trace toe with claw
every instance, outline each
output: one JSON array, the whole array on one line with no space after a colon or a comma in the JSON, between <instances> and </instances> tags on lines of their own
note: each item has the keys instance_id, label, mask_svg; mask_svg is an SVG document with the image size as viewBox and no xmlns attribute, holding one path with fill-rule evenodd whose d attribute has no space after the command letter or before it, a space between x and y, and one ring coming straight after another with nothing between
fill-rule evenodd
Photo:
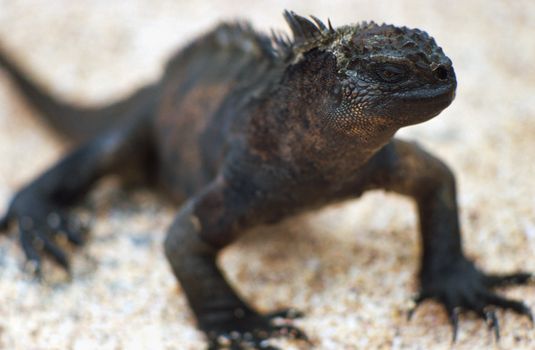
<instances>
[{"instance_id":1,"label":"toe with claw","mask_svg":"<svg viewBox=\"0 0 535 350\"><path fill-rule=\"evenodd\" d=\"M60 206L55 204L50 201L22 190L13 200L6 215L0 221L0 229L6 229L11 222L17 223L20 243L27 260L26 265L35 276L40 277L41 271L42 255L46 254L68 272L70 268L67 256L61 247L60 240L66 240L77 247L83 244L87 228L76 219L70 215Z\"/></svg>"},{"instance_id":2,"label":"toe with claw","mask_svg":"<svg viewBox=\"0 0 535 350\"><path fill-rule=\"evenodd\" d=\"M534 279L530 273L518 273L506 275L487 275L477 269L472 262L462 259L447 267L433 273L422 272L421 291L414 300L414 305L409 311L407 316L410 320L419 305L425 300L434 299L444 306L453 329L452 341L456 342L458 327L458 317L461 312L471 312L485 321L497 340L500 338L500 329L498 319L495 313L496 308L508 309L527 317L533 324L533 316L531 310L523 302L506 298L494 293L491 289L495 287L527 284Z\"/></svg>"},{"instance_id":3,"label":"toe with claw","mask_svg":"<svg viewBox=\"0 0 535 350\"><path fill-rule=\"evenodd\" d=\"M289 309L262 315L251 312L240 318L235 318L230 321L220 322L209 326L203 327L209 338L209 350L231 349L232 350L258 349L267 350L278 350L278 348L270 344L269 339L272 338L283 337L301 340L308 342L308 338L304 332L291 324L291 320L302 317L302 313L293 309Z\"/></svg>"}]
</instances>

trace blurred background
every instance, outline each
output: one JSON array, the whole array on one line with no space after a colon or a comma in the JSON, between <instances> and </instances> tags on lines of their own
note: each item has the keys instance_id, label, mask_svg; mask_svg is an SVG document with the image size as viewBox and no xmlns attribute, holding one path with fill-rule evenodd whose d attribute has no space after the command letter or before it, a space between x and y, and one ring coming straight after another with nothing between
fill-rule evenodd
<instances>
[{"instance_id":1,"label":"blurred background","mask_svg":"<svg viewBox=\"0 0 535 350\"><path fill-rule=\"evenodd\" d=\"M535 109L535 2L530 0L398 1L238 1L120 0L113 1L27 0L0 0L0 42L26 70L54 93L79 104L100 104L117 98L158 77L167 58L180 47L223 20L248 19L260 30L288 30L281 15L284 8L330 20L335 26L369 20L421 28L430 33L453 61L458 79L457 100L435 120L400 131L400 137L413 139L448 162L457 174L465 246L468 254L487 270L507 272L518 269L535 270ZM420 308L411 322L405 320L406 305L417 288L415 281L419 252L416 218L412 203L404 198L379 192L365 195L362 200L345 203L271 227L259 228L225 251L221 264L241 293L262 311L290 305L303 310L308 317L297 323L310 335L317 349L450 349L451 331L442 309L430 302ZM73 256L73 278L69 283L52 264L46 266L48 281L40 286L21 270L23 259L15 234L0 237L0 349L203 349L203 340L162 254L161 242L174 210L143 189L126 194L111 181L104 181L88 200L96 210L92 239L82 251ZM14 191L60 158L68 148L41 124L10 83L6 74L0 70L0 211L4 210ZM534 349L535 335L528 321L510 313L499 313L502 331L501 349ZM493 341L483 322L468 316L462 318L456 349L493 348ZM503 292L510 297L523 299L535 309L535 289L520 286ZM305 349L304 345L278 340L282 349Z\"/></svg>"}]
</instances>

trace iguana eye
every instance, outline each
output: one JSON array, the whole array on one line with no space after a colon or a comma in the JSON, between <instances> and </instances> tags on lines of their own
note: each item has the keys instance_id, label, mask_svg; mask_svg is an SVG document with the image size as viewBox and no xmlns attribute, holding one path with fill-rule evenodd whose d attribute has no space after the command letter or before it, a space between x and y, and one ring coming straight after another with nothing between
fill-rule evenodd
<instances>
[{"instance_id":1,"label":"iguana eye","mask_svg":"<svg viewBox=\"0 0 535 350\"><path fill-rule=\"evenodd\" d=\"M396 83L406 79L406 70L402 67L396 65L388 64L380 65L376 66L374 70L378 78L384 82L391 83Z\"/></svg>"}]
</instances>

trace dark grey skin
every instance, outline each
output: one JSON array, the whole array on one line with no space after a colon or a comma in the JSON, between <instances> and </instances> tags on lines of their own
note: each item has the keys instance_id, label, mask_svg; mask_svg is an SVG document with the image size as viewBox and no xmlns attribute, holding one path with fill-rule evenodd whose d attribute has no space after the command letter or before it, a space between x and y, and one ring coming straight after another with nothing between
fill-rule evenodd
<instances>
[{"instance_id":1,"label":"dark grey skin","mask_svg":"<svg viewBox=\"0 0 535 350\"><path fill-rule=\"evenodd\" d=\"M249 228L279 221L287 217L360 196L364 191L380 189L410 196L418 205L422 250L418 304L431 298L444 305L453 326L455 339L459 312L471 311L485 319L499 337L495 308L511 309L532 319L531 310L521 302L500 297L491 290L497 286L528 283L532 277L527 272L501 276L483 273L462 252L454 174L443 162L411 143L392 138L399 128L431 119L455 99L456 80L452 64L432 38L421 30L369 23L333 28L312 17L314 23L293 13L284 12L295 38L291 41L275 34L271 38L253 31L247 24L223 24L185 48L169 61L161 81L140 90L122 102L100 109L81 109L58 102L33 83L0 50L0 63L32 104L61 132L81 142L71 154L16 193L2 224L18 223L21 246L39 273L42 253L47 253L68 270L68 260L54 240L62 233L74 244L82 244L82 232L68 211L87 193L98 179L113 174L138 177L155 184L181 207L165 238L165 253L201 328L209 340L209 349L276 349L265 341L273 336L290 336L306 340L304 333L287 321L282 327L276 320L301 316L297 311L285 310L263 316L236 294L216 264L217 254Z\"/></svg>"}]
</instances>

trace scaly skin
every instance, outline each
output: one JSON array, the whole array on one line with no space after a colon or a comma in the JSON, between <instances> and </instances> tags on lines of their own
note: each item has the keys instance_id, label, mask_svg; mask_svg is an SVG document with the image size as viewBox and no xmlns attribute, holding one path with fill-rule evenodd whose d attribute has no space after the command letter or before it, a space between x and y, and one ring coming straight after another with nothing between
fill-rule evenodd
<instances>
[{"instance_id":1,"label":"scaly skin","mask_svg":"<svg viewBox=\"0 0 535 350\"><path fill-rule=\"evenodd\" d=\"M484 274L462 252L454 176L446 165L416 145L392 138L399 128L428 120L444 110L455 98L456 80L452 64L432 38L421 30L369 23L333 28L312 17L314 23L293 13L284 12L294 36L292 42L277 34L270 38L256 32L246 24L224 24L189 45L170 60L160 81L143 89L124 101L101 109L81 109L61 103L40 89L0 50L0 64L6 68L29 101L63 133L89 140L16 194L0 226L18 222L22 248L39 273L42 252L50 253L58 263L68 269L68 260L54 240L62 232L76 245L82 243L81 229L67 211L102 177L112 174L142 174L142 178L156 180L165 194L181 205L165 241L165 253L197 319L200 329L206 333L211 349L275 349L266 341L273 336L307 337L288 322L300 314L286 311L262 316L236 294L215 263L219 251L240 236L246 229L361 195L365 190L384 189L412 197L418 205L423 251L420 272L420 294L416 303L432 298L443 304L449 315L456 335L458 312L473 311L486 320L499 336L499 327L493 309L501 306L532 318L530 310L521 302L506 299L492 292L494 286L526 283L531 277L526 272L502 276ZM96 120L89 128L86 120ZM282 326L276 320L287 319Z\"/></svg>"}]
</instances>

